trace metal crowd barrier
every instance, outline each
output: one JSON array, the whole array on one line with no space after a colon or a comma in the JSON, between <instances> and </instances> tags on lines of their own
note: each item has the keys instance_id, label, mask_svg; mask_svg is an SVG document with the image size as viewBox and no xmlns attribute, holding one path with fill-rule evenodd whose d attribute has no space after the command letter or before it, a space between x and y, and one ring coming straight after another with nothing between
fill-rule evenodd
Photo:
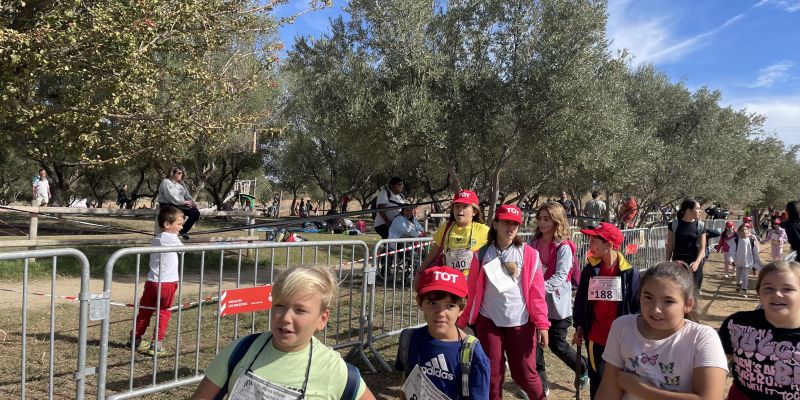
<instances>
[{"instance_id":1,"label":"metal crowd barrier","mask_svg":"<svg viewBox=\"0 0 800 400\"><path fill-rule=\"evenodd\" d=\"M86 376L94 374L95 368L86 368L89 321L100 321L96 398L124 399L159 392L199 382L203 377L202 370L226 343L244 334L270 330L269 313L251 313L220 317L217 302L223 290L271 283L276 273L293 265L323 265L331 269L339 281L340 295L334 302L327 328L318 334L319 339L335 349L351 349L346 357L358 356L372 372L376 371L365 351L370 351L382 368L391 372L391 368L376 349L376 341L398 335L404 328L423 325L424 319L417 306L412 284L414 273L429 250L432 238L381 240L370 250L363 241L341 241L278 243L273 242L165 247L142 247L122 249L112 254L105 265L102 294L89 294L89 264L83 253L73 249L43 250L0 254L0 260L20 260L24 263L21 293L28 293L28 259L34 257L53 257L51 296L56 294L56 260L58 256L71 256L80 260L81 278L77 349L78 361L74 375L76 399L84 398ZM149 255L179 251L180 280L173 314L164 344L169 353L164 357L139 355L130 339L139 307L141 276L148 268ZM646 269L663 260L668 227L625 230L623 251L628 250L627 258L640 269ZM27 328L28 320L27 296L22 294L22 353L20 397L26 397ZM53 296L50 302L50 360L48 396L54 398L54 377L59 376L54 368L56 309ZM588 238L575 231L571 237L578 247L576 256L584 266L590 243ZM118 276L121 263L128 267L132 276ZM122 294L115 279L134 287ZM527 242L532 233L524 232L518 235ZM159 318L153 318L152 329L158 330ZM245 257L243 252L255 253L255 259ZM58 326L61 332L70 323L64 322ZM148 329L144 339L149 340L152 330Z\"/></svg>"},{"instance_id":2,"label":"metal crowd barrier","mask_svg":"<svg viewBox=\"0 0 800 400\"><path fill-rule=\"evenodd\" d=\"M587 262L587 257L589 250L589 240L587 236L583 234L577 230L572 233L572 240L576 245L576 256L582 269Z\"/></svg>"},{"instance_id":3,"label":"metal crowd barrier","mask_svg":"<svg viewBox=\"0 0 800 400\"><path fill-rule=\"evenodd\" d=\"M103 287L105 299L118 298L114 291L115 266L125 259L134 258L135 272L132 310L112 309L109 300L105 304L106 317L101 323L97 399L105 399L107 389L115 393L108 399L124 399L162 391L199 382L203 377L201 371L226 343L242 335L240 329L249 333L269 331L269 313L250 313L221 317L217 306L204 306L208 302L200 301L191 309L178 308L171 321L163 344L173 362L164 357L138 355L134 343L130 343L139 307L140 272L149 268L147 258L151 254L179 252L180 280L175 302L182 305L188 292L194 292L199 299L218 299L223 290L269 284L280 270L296 265L320 265L329 267L339 281L340 296L334 300L327 328L317 335L319 339L334 349L352 348L346 357L358 355L371 370L376 371L363 350L367 344L366 327L367 303L368 247L362 240L313 242L230 244L166 247L142 247L121 249L110 257L105 268ZM149 340L152 332L158 331L157 313L154 320L142 340ZM243 260L243 251L255 251L255 261ZM184 272L187 267L195 270L189 280ZM112 331L112 318L123 321Z\"/></svg>"},{"instance_id":4,"label":"metal crowd barrier","mask_svg":"<svg viewBox=\"0 0 800 400\"><path fill-rule=\"evenodd\" d=\"M393 370L375 348L375 341L397 335L405 328L424 325L424 318L416 303L416 295L413 288L413 280L414 274L421 264L428 252L433 241L431 237L392 239L378 241L373 248L372 257L372 270L376 272L376 279L368 279L371 286L369 306L369 311L367 317L368 347L382 368L388 372Z\"/></svg>"},{"instance_id":5,"label":"metal crowd barrier","mask_svg":"<svg viewBox=\"0 0 800 400\"><path fill-rule=\"evenodd\" d=\"M649 269L647 253L648 235L649 229L643 228L639 228L637 229L627 229L621 231L624 237L623 244L621 249L627 261L641 270Z\"/></svg>"},{"instance_id":6,"label":"metal crowd barrier","mask_svg":"<svg viewBox=\"0 0 800 400\"><path fill-rule=\"evenodd\" d=\"M668 230L667 226L657 226L649 229L648 234L646 256L646 268L652 267L665 260L666 245Z\"/></svg>"},{"instance_id":7,"label":"metal crowd barrier","mask_svg":"<svg viewBox=\"0 0 800 400\"><path fill-rule=\"evenodd\" d=\"M87 342L87 326L90 309L89 279L90 275L88 258L81 252L74 249L49 249L0 253L0 261L20 261L22 269L21 290L9 289L4 290L21 293L21 319L18 332L10 330L4 340L8 340L19 334L20 342L20 384L18 393L7 393L23 399L27 398L29 394L27 386L29 380L34 382L46 379L47 385L46 395L41 385L31 388L29 397L51 399L65 396L64 391L69 391L74 379L74 395L76 399L84 399L85 379L92 372L86 368ZM77 296L61 296L57 295L58 257L71 257L78 261L80 268L80 291ZM34 258L46 259L50 257L50 293L32 293L29 289L29 269ZM43 319L37 313L33 318L29 318L28 300L31 294L49 297L49 324L45 341L44 336L45 329L34 329L33 335L29 330L29 319L34 319L33 324ZM57 311L55 301L59 297L79 301L78 314L62 318L56 318ZM29 361L39 358L31 355L40 353L43 365L44 354L48 354L47 360L46 377L42 368L37 368L39 372L28 375ZM76 370L65 370L63 366L57 367L56 360L72 359L73 356L77 356ZM69 331L77 332L78 338L71 337ZM30 335L34 338L31 344L27 343ZM58 357L55 344L58 343ZM55 392L57 385L59 393ZM58 330L58 342L56 336ZM46 343L46 349L42 343ZM9 270L13 268L4 267Z\"/></svg>"}]
</instances>

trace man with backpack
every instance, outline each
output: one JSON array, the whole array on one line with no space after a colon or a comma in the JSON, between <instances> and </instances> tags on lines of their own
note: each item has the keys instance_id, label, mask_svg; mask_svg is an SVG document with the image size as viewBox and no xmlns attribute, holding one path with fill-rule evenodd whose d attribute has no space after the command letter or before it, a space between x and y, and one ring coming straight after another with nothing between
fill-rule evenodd
<instances>
[{"instance_id":1,"label":"man with backpack","mask_svg":"<svg viewBox=\"0 0 800 400\"><path fill-rule=\"evenodd\" d=\"M375 230L382 239L387 239L389 235L389 229L394 218L400 213L400 209L382 211L379 209L403 205L407 203L402 193L404 188L404 184L401 178L393 176L390 180L388 185L380 190L374 202L376 212L374 222Z\"/></svg>"}]
</instances>

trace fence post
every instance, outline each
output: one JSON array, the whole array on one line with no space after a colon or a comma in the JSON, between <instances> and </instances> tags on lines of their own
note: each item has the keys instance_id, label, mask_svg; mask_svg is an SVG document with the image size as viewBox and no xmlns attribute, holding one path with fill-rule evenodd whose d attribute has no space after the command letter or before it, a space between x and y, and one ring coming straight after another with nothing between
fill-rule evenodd
<instances>
[{"instance_id":1,"label":"fence post","mask_svg":"<svg viewBox=\"0 0 800 400\"><path fill-rule=\"evenodd\" d=\"M33 242L33 246L30 246L26 249L31 250L36 250L36 243L38 240L38 206L37 208L37 212L30 213L29 234L29 240ZM29 258L28 261L31 262L35 262L36 258Z\"/></svg>"}]
</instances>

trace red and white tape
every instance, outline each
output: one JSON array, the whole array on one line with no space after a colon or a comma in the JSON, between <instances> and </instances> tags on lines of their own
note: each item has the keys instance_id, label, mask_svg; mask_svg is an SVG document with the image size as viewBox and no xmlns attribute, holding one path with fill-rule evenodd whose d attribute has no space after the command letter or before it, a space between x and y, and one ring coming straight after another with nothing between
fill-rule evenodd
<instances>
[{"instance_id":1,"label":"red and white tape","mask_svg":"<svg viewBox=\"0 0 800 400\"><path fill-rule=\"evenodd\" d=\"M395 250L387 251L383 253L377 254L375 258L378 258L386 256L404 252L420 248L424 246L430 246L433 242L420 242L404 248L400 248ZM353 261L353 263L359 263L364 261L364 258L357 260ZM367 260L373 259L373 257L368 257Z\"/></svg>"}]
</instances>

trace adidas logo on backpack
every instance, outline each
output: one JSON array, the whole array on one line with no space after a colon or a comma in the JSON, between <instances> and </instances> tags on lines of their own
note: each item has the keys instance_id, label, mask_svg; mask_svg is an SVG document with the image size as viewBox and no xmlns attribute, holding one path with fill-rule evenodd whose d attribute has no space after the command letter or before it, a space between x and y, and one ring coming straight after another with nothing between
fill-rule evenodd
<instances>
[{"instance_id":1,"label":"adidas logo on backpack","mask_svg":"<svg viewBox=\"0 0 800 400\"><path fill-rule=\"evenodd\" d=\"M427 375L434 376L440 378L449 380L453 380L454 378L453 374L449 372L444 355L440 353L438 356L433 358L422 366L420 366L421 371Z\"/></svg>"}]
</instances>

